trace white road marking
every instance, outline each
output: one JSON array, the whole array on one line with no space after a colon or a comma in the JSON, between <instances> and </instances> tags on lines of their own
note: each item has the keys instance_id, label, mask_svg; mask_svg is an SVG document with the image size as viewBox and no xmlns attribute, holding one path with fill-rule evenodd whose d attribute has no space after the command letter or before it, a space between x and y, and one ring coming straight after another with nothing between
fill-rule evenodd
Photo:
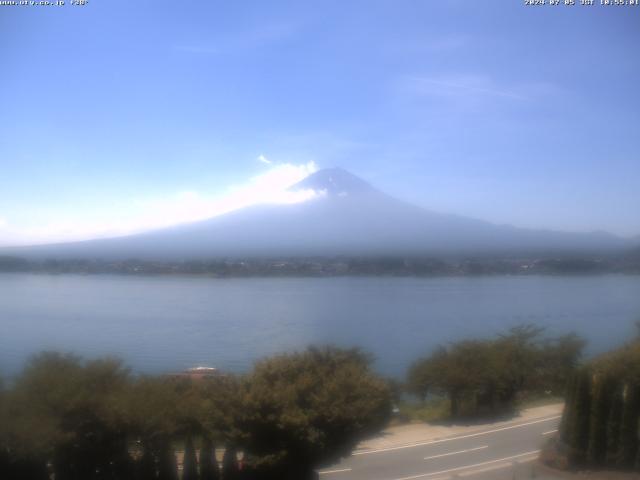
<instances>
[{"instance_id":1,"label":"white road marking","mask_svg":"<svg viewBox=\"0 0 640 480\"><path fill-rule=\"evenodd\" d=\"M318 474L323 475L328 474L332 474L344 472L348 472L352 470L351 468L347 468L343 469L339 469L323 471L319 471Z\"/></svg>"},{"instance_id":2,"label":"white road marking","mask_svg":"<svg viewBox=\"0 0 640 480\"><path fill-rule=\"evenodd\" d=\"M466 477L497 470L506 468L514 466L512 465L514 464L507 462L503 463L499 463L499 464L486 467L467 472L463 472L457 475L459 477Z\"/></svg>"},{"instance_id":3,"label":"white road marking","mask_svg":"<svg viewBox=\"0 0 640 480\"><path fill-rule=\"evenodd\" d=\"M356 452L352 453L352 456L371 454L384 452L429 445L475 437L507 430L545 422L561 418L561 415L556 416L520 424L513 425L496 429L470 434L454 437L430 441L401 446Z\"/></svg>"},{"instance_id":4,"label":"white road marking","mask_svg":"<svg viewBox=\"0 0 640 480\"><path fill-rule=\"evenodd\" d=\"M481 446L469 449L453 452L447 453L431 456L425 457L424 460L426 460L444 457L458 454L471 452L488 448L488 445L483 445L485 446Z\"/></svg>"},{"instance_id":5,"label":"white road marking","mask_svg":"<svg viewBox=\"0 0 640 480\"><path fill-rule=\"evenodd\" d=\"M542 433L542 435L547 435L558 432L558 430L556 429L552 430L550 430Z\"/></svg>"},{"instance_id":6,"label":"white road marking","mask_svg":"<svg viewBox=\"0 0 640 480\"><path fill-rule=\"evenodd\" d=\"M504 462L506 463L499 463L499 464L470 471L457 474L457 477L465 477L477 475L479 474L506 468L513 467L514 463ZM527 463L534 461L537 457L537 455L528 458L524 458L516 461L515 463L522 464Z\"/></svg>"},{"instance_id":7,"label":"white road marking","mask_svg":"<svg viewBox=\"0 0 640 480\"><path fill-rule=\"evenodd\" d=\"M499 459L483 462L476 464L453 468L436 472L421 474L405 477L398 478L393 480L411 480L419 478L424 478L462 470L472 469L478 467L495 463L505 462L505 461L523 457L526 456L537 455L541 450L536 450Z\"/></svg>"}]
</instances>

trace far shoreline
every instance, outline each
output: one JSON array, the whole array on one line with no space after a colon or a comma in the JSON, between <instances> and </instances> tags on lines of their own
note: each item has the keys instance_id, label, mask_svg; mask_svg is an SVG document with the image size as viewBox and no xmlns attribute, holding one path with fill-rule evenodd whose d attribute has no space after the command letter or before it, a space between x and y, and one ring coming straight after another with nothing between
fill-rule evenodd
<instances>
[{"instance_id":1,"label":"far shoreline","mask_svg":"<svg viewBox=\"0 0 640 480\"><path fill-rule=\"evenodd\" d=\"M530 276L534 275L557 276L574 276L616 274L640 274L640 259L633 256L587 256L547 255L543 256L471 256L449 257L427 256L376 256L292 257L215 258L179 260L119 259L29 259L18 257L0 256L0 273L78 274L85 275L115 274L130 276L180 276L214 278L327 278L354 277L423 278L473 277L490 276Z\"/></svg>"}]
</instances>

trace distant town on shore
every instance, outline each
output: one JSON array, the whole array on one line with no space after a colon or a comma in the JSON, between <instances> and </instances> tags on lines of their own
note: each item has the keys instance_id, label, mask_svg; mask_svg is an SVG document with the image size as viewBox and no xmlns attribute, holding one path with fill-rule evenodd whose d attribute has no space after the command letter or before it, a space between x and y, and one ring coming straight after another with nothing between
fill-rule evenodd
<instances>
[{"instance_id":1,"label":"distant town on shore","mask_svg":"<svg viewBox=\"0 0 640 480\"><path fill-rule=\"evenodd\" d=\"M234 277L257 277L302 276L306 277L379 275L398 276L435 276L502 275L604 274L609 273L640 274L640 254L635 253L598 257L565 257L497 258L477 257L444 259L424 257L345 257L238 258L178 261L160 261L133 259L123 260L52 259L44 260L30 260L13 256L0 257L0 272L26 272L55 274L68 273L78 274L199 275L225 278Z\"/></svg>"}]
</instances>

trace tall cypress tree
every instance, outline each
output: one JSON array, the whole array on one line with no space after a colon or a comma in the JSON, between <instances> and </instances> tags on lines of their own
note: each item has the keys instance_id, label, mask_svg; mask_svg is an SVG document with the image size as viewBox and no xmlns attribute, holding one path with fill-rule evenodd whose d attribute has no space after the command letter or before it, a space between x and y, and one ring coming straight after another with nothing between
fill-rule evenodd
<instances>
[{"instance_id":1,"label":"tall cypress tree","mask_svg":"<svg viewBox=\"0 0 640 480\"><path fill-rule=\"evenodd\" d=\"M574 427L575 429L575 402L578 379L578 374L574 374L571 379L567 389L565 401L565 407L561 421L560 428L560 439L567 444L570 444Z\"/></svg>"},{"instance_id":2,"label":"tall cypress tree","mask_svg":"<svg viewBox=\"0 0 640 480\"><path fill-rule=\"evenodd\" d=\"M223 480L239 480L239 471L237 459L237 453L235 448L227 446L225 450L223 457L222 466L223 467L222 476Z\"/></svg>"},{"instance_id":3,"label":"tall cypress tree","mask_svg":"<svg viewBox=\"0 0 640 480\"><path fill-rule=\"evenodd\" d=\"M9 475L10 461L10 457L8 453L4 447L0 443L0 478L10 478Z\"/></svg>"},{"instance_id":4,"label":"tall cypress tree","mask_svg":"<svg viewBox=\"0 0 640 480\"><path fill-rule=\"evenodd\" d=\"M612 388L612 395L608 418L606 438L607 438L607 444L606 463L609 465L615 465L617 462L619 454L620 438L620 432L623 408L624 404L623 391L623 386L618 381Z\"/></svg>"},{"instance_id":5,"label":"tall cypress tree","mask_svg":"<svg viewBox=\"0 0 640 480\"><path fill-rule=\"evenodd\" d=\"M25 458L21 459L9 459L5 465L5 471L1 473L6 476L0 477L0 478L5 479L36 480L49 480L49 474L45 462L38 459Z\"/></svg>"},{"instance_id":6,"label":"tall cypress tree","mask_svg":"<svg viewBox=\"0 0 640 480\"><path fill-rule=\"evenodd\" d=\"M618 466L625 469L633 468L638 447L638 421L640 414L640 386L632 384L627 384L625 390L625 396L620 431L620 446L618 460Z\"/></svg>"},{"instance_id":7,"label":"tall cypress tree","mask_svg":"<svg viewBox=\"0 0 640 480\"><path fill-rule=\"evenodd\" d=\"M219 480L220 476L220 472L216 457L215 456L215 448L210 438L206 436L203 439L202 445L200 451L200 474L201 480Z\"/></svg>"},{"instance_id":8,"label":"tall cypress tree","mask_svg":"<svg viewBox=\"0 0 640 480\"><path fill-rule=\"evenodd\" d=\"M587 460L589 464L596 467L604 465L606 459L607 437L607 424L612 392L612 380L607 376L600 374L594 378L593 392L592 396L589 433L589 441L587 453Z\"/></svg>"},{"instance_id":9,"label":"tall cypress tree","mask_svg":"<svg viewBox=\"0 0 640 480\"><path fill-rule=\"evenodd\" d=\"M592 374L589 368L583 368L580 372L577 381L574 404L575 411L573 415L575 415L570 436L571 455L571 463L578 465L585 464L587 449L589 438L590 417L591 395L591 380Z\"/></svg>"},{"instance_id":10,"label":"tall cypress tree","mask_svg":"<svg viewBox=\"0 0 640 480\"><path fill-rule=\"evenodd\" d=\"M198 480L199 476L198 475L197 460L195 450L191 436L187 436L185 444L184 456L183 461L183 467L182 480Z\"/></svg>"},{"instance_id":11,"label":"tall cypress tree","mask_svg":"<svg viewBox=\"0 0 640 480\"><path fill-rule=\"evenodd\" d=\"M177 466L176 462L175 453L169 441L164 441L161 446L158 457L158 480L178 480Z\"/></svg>"},{"instance_id":12,"label":"tall cypress tree","mask_svg":"<svg viewBox=\"0 0 640 480\"><path fill-rule=\"evenodd\" d=\"M148 442L145 442L143 446L143 452L142 456L136 463L136 480L155 480L157 475L156 466L156 459L155 455L150 446Z\"/></svg>"}]
</instances>

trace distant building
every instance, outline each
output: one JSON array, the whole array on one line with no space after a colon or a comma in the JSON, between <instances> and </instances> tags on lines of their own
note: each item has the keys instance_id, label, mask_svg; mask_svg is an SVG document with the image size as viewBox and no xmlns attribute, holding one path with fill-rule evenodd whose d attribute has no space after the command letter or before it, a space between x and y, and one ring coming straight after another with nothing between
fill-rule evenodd
<instances>
[{"instance_id":1,"label":"distant building","mask_svg":"<svg viewBox=\"0 0 640 480\"><path fill-rule=\"evenodd\" d=\"M224 376L219 370L213 367L199 366L195 367L189 368L181 372L168 374L172 377L187 377L193 380L199 380L209 378L215 378L219 377Z\"/></svg>"}]
</instances>

